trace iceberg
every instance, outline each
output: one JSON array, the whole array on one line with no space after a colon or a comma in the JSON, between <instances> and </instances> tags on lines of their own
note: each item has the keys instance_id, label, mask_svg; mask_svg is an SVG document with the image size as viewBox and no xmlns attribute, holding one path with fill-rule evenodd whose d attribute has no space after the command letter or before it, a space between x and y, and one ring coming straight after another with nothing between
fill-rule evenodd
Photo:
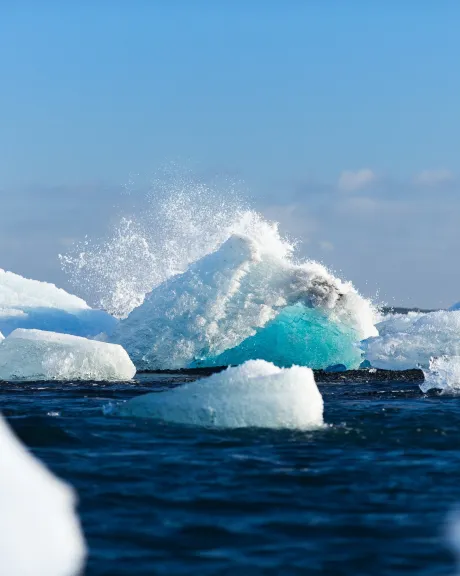
<instances>
[{"instance_id":1,"label":"iceberg","mask_svg":"<svg viewBox=\"0 0 460 576\"><path fill-rule=\"evenodd\" d=\"M377 325L379 336L367 339L362 344L366 358L373 367L387 369L407 369L416 367L429 368L431 358L443 356L460 356L460 311L439 311L428 313L414 313L406 315L398 315L394 318L387 317Z\"/></svg>"},{"instance_id":2,"label":"iceberg","mask_svg":"<svg viewBox=\"0 0 460 576\"><path fill-rule=\"evenodd\" d=\"M251 360L238 367L232 367L206 378L158 393L150 393L133 399L115 409L121 416L152 418L174 423L208 427L227 428L262 427L266 428L307 429L323 426L323 400L315 382L312 370L305 367L295 366L283 369L262 360Z\"/></svg>"},{"instance_id":3,"label":"iceberg","mask_svg":"<svg viewBox=\"0 0 460 576\"><path fill-rule=\"evenodd\" d=\"M135 374L136 370L126 351L119 345L96 341L77 336L37 330L17 329L6 338L0 342L0 380L11 381L19 380L24 381L51 380L130 380Z\"/></svg>"},{"instance_id":4,"label":"iceberg","mask_svg":"<svg viewBox=\"0 0 460 576\"><path fill-rule=\"evenodd\" d=\"M88 337L96 336L100 333L108 333L115 327L117 320L104 311L92 309L85 301L49 283L28 279L14 273L0 269L0 331L6 336L17 328L38 329L71 334Z\"/></svg>"},{"instance_id":5,"label":"iceberg","mask_svg":"<svg viewBox=\"0 0 460 576\"><path fill-rule=\"evenodd\" d=\"M82 569L86 554L86 547L78 519L75 512L75 496L73 490L63 482L52 475L45 466L32 456L13 434L6 422L0 414L0 559L1 573L7 576L76 576Z\"/></svg>"},{"instance_id":6,"label":"iceberg","mask_svg":"<svg viewBox=\"0 0 460 576\"><path fill-rule=\"evenodd\" d=\"M109 340L120 344L127 350L138 369L176 369L184 367L240 364L250 359L263 359L284 367L299 364L321 369L339 363L349 368L357 368L362 360L361 340L377 334L374 324L374 311L369 301L360 296L351 283L336 278L322 265L313 261L295 263L291 257L292 247L280 238L276 227L261 220L250 234L232 234L218 249L192 264L186 272L173 276L153 289L145 298L144 302L117 325Z\"/></svg>"},{"instance_id":7,"label":"iceberg","mask_svg":"<svg viewBox=\"0 0 460 576\"><path fill-rule=\"evenodd\" d=\"M190 367L240 364L249 359L264 359L282 367L301 365L317 368L340 364L356 369L362 362L361 340L378 334L375 325L376 311L369 300L362 297L350 282L343 281L318 262L296 258L296 244L281 236L277 224L266 220L232 192L224 195L194 179L169 177L164 187L155 185L147 196L147 205L139 218L122 218L108 239L80 242L68 255L60 255L62 268L82 293L88 293L121 321L105 340L121 344L128 352L139 370L177 369Z\"/></svg>"}]
</instances>

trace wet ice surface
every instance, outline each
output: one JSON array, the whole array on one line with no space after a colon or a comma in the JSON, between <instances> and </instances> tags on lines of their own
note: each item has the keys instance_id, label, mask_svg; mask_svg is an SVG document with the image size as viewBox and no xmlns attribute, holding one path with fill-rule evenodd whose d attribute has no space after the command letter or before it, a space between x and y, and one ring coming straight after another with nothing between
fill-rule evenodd
<instances>
[{"instance_id":1,"label":"wet ice surface","mask_svg":"<svg viewBox=\"0 0 460 576\"><path fill-rule=\"evenodd\" d=\"M148 374L135 383L117 384L102 383L0 385L0 407L24 442L61 477L71 482L79 493L81 518L90 550L87 575L256 574L315 574L346 575L453 574L453 559L445 545L445 516L460 500L460 455L459 448L460 398L421 393L416 383L346 383L318 384L325 403L324 421L331 426L317 431L290 431L263 429L217 430L172 424L153 420L104 416L103 408L146 392L161 392L184 381L184 376Z\"/></svg>"}]
</instances>

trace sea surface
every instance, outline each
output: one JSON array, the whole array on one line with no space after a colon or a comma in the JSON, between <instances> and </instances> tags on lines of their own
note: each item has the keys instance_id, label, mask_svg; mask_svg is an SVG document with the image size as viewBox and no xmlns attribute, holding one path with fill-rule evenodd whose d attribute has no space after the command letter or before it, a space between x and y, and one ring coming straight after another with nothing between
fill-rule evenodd
<instances>
[{"instance_id":1,"label":"sea surface","mask_svg":"<svg viewBox=\"0 0 460 576\"><path fill-rule=\"evenodd\" d=\"M446 544L446 518L460 501L460 398L421 393L416 382L382 382L318 384L325 401L325 429L308 432L261 429L213 430L105 415L107 407L145 392L160 391L184 382L185 376L148 374L133 383L1 384L0 408L18 435L55 473L72 484L79 494L79 512L89 547L87 576L218 575L329 575L334 576L409 575L454 575L454 560Z\"/></svg>"}]
</instances>

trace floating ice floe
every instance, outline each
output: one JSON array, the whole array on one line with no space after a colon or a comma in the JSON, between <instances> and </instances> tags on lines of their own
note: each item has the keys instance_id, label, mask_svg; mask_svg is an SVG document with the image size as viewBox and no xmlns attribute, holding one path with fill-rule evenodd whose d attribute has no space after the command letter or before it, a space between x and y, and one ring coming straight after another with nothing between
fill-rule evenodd
<instances>
[{"instance_id":1,"label":"floating ice floe","mask_svg":"<svg viewBox=\"0 0 460 576\"><path fill-rule=\"evenodd\" d=\"M75 576L80 573L86 554L85 544L78 519L75 512L75 497L72 489L49 472L45 466L32 456L14 435L0 414L0 574L7 576Z\"/></svg>"},{"instance_id":2,"label":"floating ice floe","mask_svg":"<svg viewBox=\"0 0 460 576\"><path fill-rule=\"evenodd\" d=\"M319 368L341 363L348 368L357 368L362 359L359 341L377 334L374 324L374 312L369 301L361 297L350 283L341 281L316 262L293 263L292 247L280 237L276 227L260 220L245 234L233 234L217 250L192 264L185 273L170 278L152 290L141 305L119 324L110 339L124 346L139 369L175 369L185 367L240 364L249 359L264 359L284 367L297 364Z\"/></svg>"},{"instance_id":3,"label":"floating ice floe","mask_svg":"<svg viewBox=\"0 0 460 576\"><path fill-rule=\"evenodd\" d=\"M20 380L24 381L43 380L129 380L135 375L136 370L126 351L119 345L96 341L72 335L36 330L17 329L0 343L0 380Z\"/></svg>"},{"instance_id":4,"label":"floating ice floe","mask_svg":"<svg viewBox=\"0 0 460 576\"><path fill-rule=\"evenodd\" d=\"M447 356L460 356L460 311L438 311L424 314L416 313L403 317L399 314L394 318L388 317L382 322L377 325L379 336L371 338L362 343L366 358L374 367L388 369L407 369L417 367L428 368L432 357Z\"/></svg>"},{"instance_id":5,"label":"floating ice floe","mask_svg":"<svg viewBox=\"0 0 460 576\"><path fill-rule=\"evenodd\" d=\"M447 393L460 393L460 356L441 356L430 359L429 368L424 370L424 382L419 386L424 393L431 389L437 389Z\"/></svg>"},{"instance_id":6,"label":"floating ice floe","mask_svg":"<svg viewBox=\"0 0 460 576\"><path fill-rule=\"evenodd\" d=\"M147 417L182 424L223 428L262 427L269 428L308 429L323 426L323 400L315 382L312 370L299 366L283 369L262 360L251 360L238 367L231 367L218 374L159 393L151 393L136 397L116 409L122 416Z\"/></svg>"},{"instance_id":7,"label":"floating ice floe","mask_svg":"<svg viewBox=\"0 0 460 576\"><path fill-rule=\"evenodd\" d=\"M6 336L16 328L38 329L91 337L103 332L109 333L115 327L117 320L102 310L95 310L89 307L85 301L58 288L53 284L24 278L19 275L0 269L0 331Z\"/></svg>"}]
</instances>

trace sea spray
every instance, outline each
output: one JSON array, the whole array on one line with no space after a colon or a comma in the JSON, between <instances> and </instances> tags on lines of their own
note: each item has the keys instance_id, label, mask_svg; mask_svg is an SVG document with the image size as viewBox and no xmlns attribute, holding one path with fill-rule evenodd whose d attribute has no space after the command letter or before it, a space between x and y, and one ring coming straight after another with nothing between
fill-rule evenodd
<instances>
[{"instance_id":1,"label":"sea spray","mask_svg":"<svg viewBox=\"0 0 460 576\"><path fill-rule=\"evenodd\" d=\"M78 293L82 294L91 304L107 311L118 318L124 318L144 301L145 294L169 278L186 270L190 264L216 249L233 233L241 230L252 220L254 213L241 198L234 182L205 183L196 179L192 174L173 170L166 175L157 176L150 184L146 192L140 191L141 201L134 213L121 216L107 239L87 238L77 243L68 253L59 255L61 266ZM133 202L138 199L133 191Z\"/></svg>"},{"instance_id":2,"label":"sea spray","mask_svg":"<svg viewBox=\"0 0 460 576\"><path fill-rule=\"evenodd\" d=\"M320 369L339 362L350 368L358 367L362 359L359 340L378 334L374 326L374 309L369 301L361 297L350 283L337 278L318 262L295 259L295 244L280 234L276 223L269 222L241 202L236 194L219 194L215 188L187 179L180 179L169 188L151 189L147 210L135 220L122 218L112 237L101 243L87 240L72 253L61 257L63 268L70 273L72 281L86 291L92 290L100 305L123 320L108 339L124 346L139 369L181 368L190 366L241 363L249 359L262 358L283 367L298 363Z\"/></svg>"},{"instance_id":3,"label":"sea spray","mask_svg":"<svg viewBox=\"0 0 460 576\"><path fill-rule=\"evenodd\" d=\"M429 367L423 371L425 380L420 386L422 392L426 392L432 389L438 390L448 394L460 394L460 356L444 356L430 358Z\"/></svg>"}]
</instances>

